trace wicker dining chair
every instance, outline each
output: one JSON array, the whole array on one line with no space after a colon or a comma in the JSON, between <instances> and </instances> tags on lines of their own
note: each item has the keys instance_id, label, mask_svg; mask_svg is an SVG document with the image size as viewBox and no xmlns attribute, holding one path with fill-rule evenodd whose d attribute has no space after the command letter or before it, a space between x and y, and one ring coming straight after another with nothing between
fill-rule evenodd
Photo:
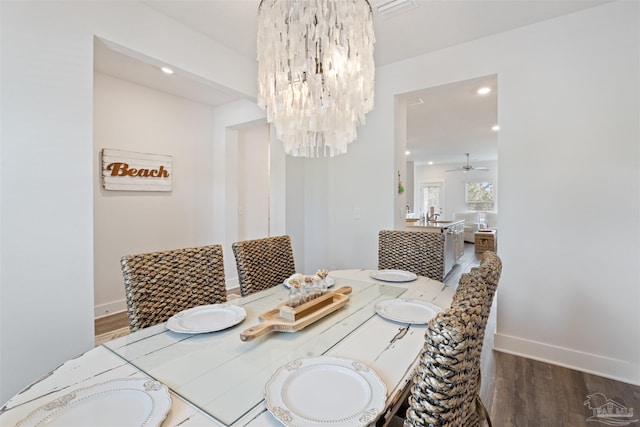
<instances>
[{"instance_id":1,"label":"wicker dining chair","mask_svg":"<svg viewBox=\"0 0 640 427\"><path fill-rule=\"evenodd\" d=\"M435 233L420 231L380 230L378 238L378 269L398 269L407 271L436 280L442 280L444 275L444 235L440 233Z\"/></svg>"},{"instance_id":2,"label":"wicker dining chair","mask_svg":"<svg viewBox=\"0 0 640 427\"><path fill-rule=\"evenodd\" d=\"M245 296L283 283L285 279L296 273L290 237L286 235L258 239L233 242L232 247L236 262L241 295Z\"/></svg>"},{"instance_id":3,"label":"wicker dining chair","mask_svg":"<svg viewBox=\"0 0 640 427\"><path fill-rule=\"evenodd\" d=\"M468 315L472 313L478 317L475 321L477 328L470 341L470 356L472 360L471 366L473 371L470 380L469 394L475 398L477 414L481 420L485 421L488 426L492 425L490 417L480 397L481 377L480 364L486 328L494 297L501 274L502 263L496 252L487 251L482 254L480 266L472 268L470 272L462 275L452 301L451 307L455 308Z\"/></svg>"},{"instance_id":4,"label":"wicker dining chair","mask_svg":"<svg viewBox=\"0 0 640 427\"><path fill-rule=\"evenodd\" d=\"M205 246L123 256L120 260L124 279L130 331L134 331L166 321L173 315L183 310L197 306L224 302L227 300L222 249L221 245Z\"/></svg>"},{"instance_id":5,"label":"wicker dining chair","mask_svg":"<svg viewBox=\"0 0 640 427\"><path fill-rule=\"evenodd\" d=\"M469 339L469 366L470 372L468 386L464 400L476 402L472 409L478 419L484 421L488 426L492 426L489 414L480 397L481 375L481 359L486 328L493 298L489 296L490 290L478 271L473 270L462 275L452 301L451 308L456 310L460 313L464 323L473 325L473 329Z\"/></svg>"},{"instance_id":6,"label":"wicker dining chair","mask_svg":"<svg viewBox=\"0 0 640 427\"><path fill-rule=\"evenodd\" d=\"M480 273L488 288L488 298L492 301L500 279L502 270L502 262L499 256L494 251L486 251L482 253L480 265L472 269L472 272L476 270Z\"/></svg>"},{"instance_id":7,"label":"wicker dining chair","mask_svg":"<svg viewBox=\"0 0 640 427\"><path fill-rule=\"evenodd\" d=\"M478 347L476 356L479 362L482 350L486 328L490 314L501 273L502 265L500 258L493 252L487 251L482 254L480 266L472 268L470 272L463 274L460 279L452 301L452 307L469 308L472 301L473 302L479 301L480 306L473 309L480 310L481 322L480 328L478 332Z\"/></svg>"},{"instance_id":8,"label":"wicker dining chair","mask_svg":"<svg viewBox=\"0 0 640 427\"><path fill-rule=\"evenodd\" d=\"M452 308L440 313L428 323L425 335L425 342L410 391L404 423L404 427L479 427L480 420L475 409L475 400L469 393L473 371L471 354L473 339L477 326L478 316L458 308Z\"/></svg>"}]
</instances>

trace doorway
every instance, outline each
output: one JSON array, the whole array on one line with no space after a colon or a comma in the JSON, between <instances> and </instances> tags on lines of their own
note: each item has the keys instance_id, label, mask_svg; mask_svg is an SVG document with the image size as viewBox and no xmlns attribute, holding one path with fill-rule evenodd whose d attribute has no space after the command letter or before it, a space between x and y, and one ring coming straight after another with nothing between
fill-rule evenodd
<instances>
[{"instance_id":1,"label":"doorway","mask_svg":"<svg viewBox=\"0 0 640 427\"><path fill-rule=\"evenodd\" d=\"M246 240L266 237L270 235L270 168L269 147L270 129L268 123L241 129L238 134L237 178L238 182L237 235L237 240Z\"/></svg>"},{"instance_id":2,"label":"doorway","mask_svg":"<svg viewBox=\"0 0 640 427\"><path fill-rule=\"evenodd\" d=\"M416 211L428 212L429 206L434 206L441 219L451 220L455 212L478 210L465 199L465 184L472 182L492 182L495 195L493 213L497 213L498 133L498 82L496 74L424 89L399 95L406 108L406 165L414 170L414 182ZM436 182L441 182L443 186L431 185Z\"/></svg>"}]
</instances>

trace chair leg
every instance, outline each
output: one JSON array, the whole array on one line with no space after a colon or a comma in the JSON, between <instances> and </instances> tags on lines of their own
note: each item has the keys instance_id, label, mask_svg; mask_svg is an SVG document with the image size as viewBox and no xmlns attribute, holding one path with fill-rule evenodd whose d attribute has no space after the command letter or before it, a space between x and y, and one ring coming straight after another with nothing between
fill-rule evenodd
<instances>
[{"instance_id":1,"label":"chair leg","mask_svg":"<svg viewBox=\"0 0 640 427\"><path fill-rule=\"evenodd\" d=\"M492 425L489 414L479 395L476 395L475 404L476 402L476 411L481 421L485 420L488 427L492 427Z\"/></svg>"}]
</instances>

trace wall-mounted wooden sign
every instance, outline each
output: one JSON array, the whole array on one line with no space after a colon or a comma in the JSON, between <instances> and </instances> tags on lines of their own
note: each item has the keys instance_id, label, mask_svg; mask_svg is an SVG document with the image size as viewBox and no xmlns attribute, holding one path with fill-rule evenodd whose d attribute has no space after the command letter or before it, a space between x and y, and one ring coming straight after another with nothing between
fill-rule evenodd
<instances>
[{"instance_id":1,"label":"wall-mounted wooden sign","mask_svg":"<svg viewBox=\"0 0 640 427\"><path fill-rule=\"evenodd\" d=\"M110 149L102 149L102 181L104 189L108 190L135 191L172 191L172 156L141 153Z\"/></svg>"}]
</instances>

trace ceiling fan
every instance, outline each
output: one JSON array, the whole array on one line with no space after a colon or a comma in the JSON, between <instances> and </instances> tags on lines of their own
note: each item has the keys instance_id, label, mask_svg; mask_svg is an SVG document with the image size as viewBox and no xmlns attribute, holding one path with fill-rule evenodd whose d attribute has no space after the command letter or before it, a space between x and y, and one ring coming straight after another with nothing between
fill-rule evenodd
<instances>
[{"instance_id":1,"label":"ceiling fan","mask_svg":"<svg viewBox=\"0 0 640 427\"><path fill-rule=\"evenodd\" d=\"M486 167L475 167L469 164L469 153L465 153L466 155L467 160L466 165L464 165L460 168L458 169L446 170L446 172L457 172L484 171L488 171L490 170Z\"/></svg>"}]
</instances>

